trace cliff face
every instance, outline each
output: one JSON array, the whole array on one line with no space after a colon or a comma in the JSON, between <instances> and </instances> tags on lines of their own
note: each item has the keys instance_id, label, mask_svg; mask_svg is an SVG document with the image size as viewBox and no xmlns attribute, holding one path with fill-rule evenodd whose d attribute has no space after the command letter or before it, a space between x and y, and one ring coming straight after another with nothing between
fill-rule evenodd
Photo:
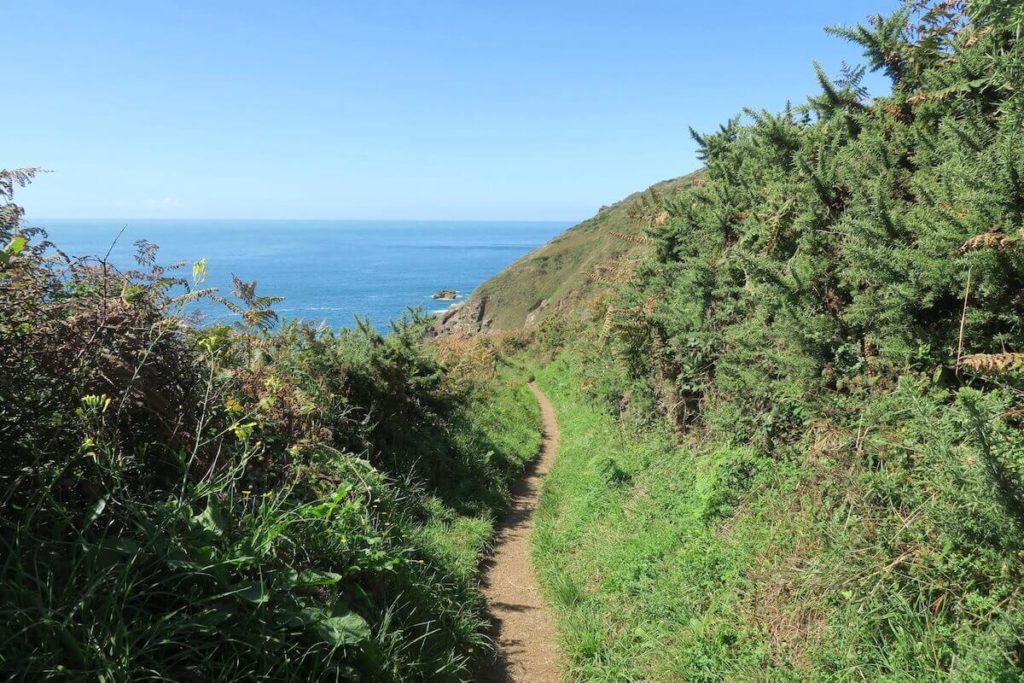
<instances>
[{"instance_id":1,"label":"cliff face","mask_svg":"<svg viewBox=\"0 0 1024 683\"><path fill-rule=\"evenodd\" d=\"M438 316L438 320L434 327L435 336L455 337L459 338L472 336L488 331L493 325L493 321L486 316L488 300L486 296L479 297L474 294L471 298L461 304L454 305Z\"/></svg>"},{"instance_id":2,"label":"cliff face","mask_svg":"<svg viewBox=\"0 0 1024 683\"><path fill-rule=\"evenodd\" d=\"M578 316L586 314L588 304L617 283L624 281L640 257L650 248L650 240L644 236L647 228L655 228L666 218L661 210L662 200L692 183L700 172L662 182L602 209L593 217L571 228L544 246L526 255L483 284L461 305L452 309L439 318L436 330L441 336L466 336L495 331L511 331L530 328L553 316Z\"/></svg>"}]
</instances>

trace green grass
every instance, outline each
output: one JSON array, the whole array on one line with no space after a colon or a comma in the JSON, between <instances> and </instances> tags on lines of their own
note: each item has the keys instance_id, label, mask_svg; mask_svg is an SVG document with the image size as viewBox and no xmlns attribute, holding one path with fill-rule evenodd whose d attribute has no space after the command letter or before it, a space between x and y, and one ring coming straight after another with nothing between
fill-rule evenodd
<instances>
[{"instance_id":1,"label":"green grass","mask_svg":"<svg viewBox=\"0 0 1024 683\"><path fill-rule=\"evenodd\" d=\"M1001 459L1013 437L996 423L999 402L967 393L950 409L947 394L912 380L848 414L848 421L815 425L796 449L770 459L749 448L731 446L707 432L681 443L656 430L629 431L581 386L579 359L566 356L536 374L555 405L563 438L557 462L544 484L533 548L543 587L556 612L562 646L572 676L589 681L1020 681L1015 658L1022 632L1018 597L1021 533L994 493L994 482L965 425L975 421Z\"/></svg>"},{"instance_id":2,"label":"green grass","mask_svg":"<svg viewBox=\"0 0 1024 683\"><path fill-rule=\"evenodd\" d=\"M543 584L558 613L562 643L573 674L584 680L679 680L666 654L680 640L697 636L705 628L698 617L723 589L719 577L728 573L721 553L712 548L702 520L715 476L714 470L694 470L664 438L653 436L639 441L625 437L611 416L580 397L577 378L565 361L557 361L538 374L538 380L556 406L562 437L558 459L546 481L538 517L535 551ZM688 668L684 680L698 680ZM679 571L683 562L689 571Z\"/></svg>"},{"instance_id":3,"label":"green grass","mask_svg":"<svg viewBox=\"0 0 1024 683\"><path fill-rule=\"evenodd\" d=\"M472 408L468 425L454 438L463 441L463 448L473 452L479 464L490 473L486 480L488 487L481 486L481 481L455 480L447 496L458 496L464 514L449 506L438 496L428 497L425 502L426 520L414 531L418 544L427 549L447 571L465 581L477 581L480 559L489 551L495 528L495 521L506 503L511 486L521 474L527 463L538 454L540 442L540 414L535 399L513 369L505 367L499 377L490 385L489 390Z\"/></svg>"}]
</instances>

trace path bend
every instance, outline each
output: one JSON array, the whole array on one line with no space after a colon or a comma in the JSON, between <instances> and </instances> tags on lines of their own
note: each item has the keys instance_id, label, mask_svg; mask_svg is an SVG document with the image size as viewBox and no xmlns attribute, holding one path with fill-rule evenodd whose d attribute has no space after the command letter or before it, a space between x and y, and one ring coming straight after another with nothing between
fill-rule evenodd
<instances>
[{"instance_id":1,"label":"path bend","mask_svg":"<svg viewBox=\"0 0 1024 683\"><path fill-rule=\"evenodd\" d=\"M549 610L541 594L531 560L531 540L534 513L539 499L543 477L549 470L556 456L559 443L559 430L553 406L545 394L532 382L528 385L539 403L543 426L541 453L513 489L510 504L498 528L494 554L486 566L482 588L494 626L492 634L496 647L496 657L485 666L482 680L492 683L556 683L559 679L560 666L554 624Z\"/></svg>"}]
</instances>

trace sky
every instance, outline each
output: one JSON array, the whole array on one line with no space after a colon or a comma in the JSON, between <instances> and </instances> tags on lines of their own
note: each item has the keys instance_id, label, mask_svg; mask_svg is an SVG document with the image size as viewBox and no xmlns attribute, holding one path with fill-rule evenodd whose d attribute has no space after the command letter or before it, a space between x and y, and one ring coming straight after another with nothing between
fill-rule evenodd
<instances>
[{"instance_id":1,"label":"sky","mask_svg":"<svg viewBox=\"0 0 1024 683\"><path fill-rule=\"evenodd\" d=\"M733 0L714 2L565 0L209 1L0 0L4 103L0 110L0 167L41 166L49 171L17 196L32 218L255 218L580 220L631 192L700 167L687 127L706 132L747 107L777 110L814 92L813 59L836 75L843 61L860 62L860 48L823 33L825 24L853 24L897 6L892 0ZM886 87L879 75L868 84L877 93Z\"/></svg>"}]
</instances>

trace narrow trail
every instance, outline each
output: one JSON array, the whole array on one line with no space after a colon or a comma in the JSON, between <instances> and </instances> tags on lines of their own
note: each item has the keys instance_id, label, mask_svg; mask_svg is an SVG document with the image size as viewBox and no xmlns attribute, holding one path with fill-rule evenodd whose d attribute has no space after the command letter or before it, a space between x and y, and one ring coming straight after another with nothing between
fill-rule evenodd
<instances>
[{"instance_id":1,"label":"narrow trail","mask_svg":"<svg viewBox=\"0 0 1024 683\"><path fill-rule=\"evenodd\" d=\"M483 590L494 625L492 636L496 644L497 655L482 671L482 680L494 683L522 682L545 683L558 681L560 669L555 630L549 610L542 597L531 563L530 540L533 527L533 515L539 499L542 480L555 459L559 443L559 430L554 410L548 398L534 383L528 385L540 405L543 428L541 454L513 490L511 503L498 529L495 552L485 570Z\"/></svg>"}]
</instances>

